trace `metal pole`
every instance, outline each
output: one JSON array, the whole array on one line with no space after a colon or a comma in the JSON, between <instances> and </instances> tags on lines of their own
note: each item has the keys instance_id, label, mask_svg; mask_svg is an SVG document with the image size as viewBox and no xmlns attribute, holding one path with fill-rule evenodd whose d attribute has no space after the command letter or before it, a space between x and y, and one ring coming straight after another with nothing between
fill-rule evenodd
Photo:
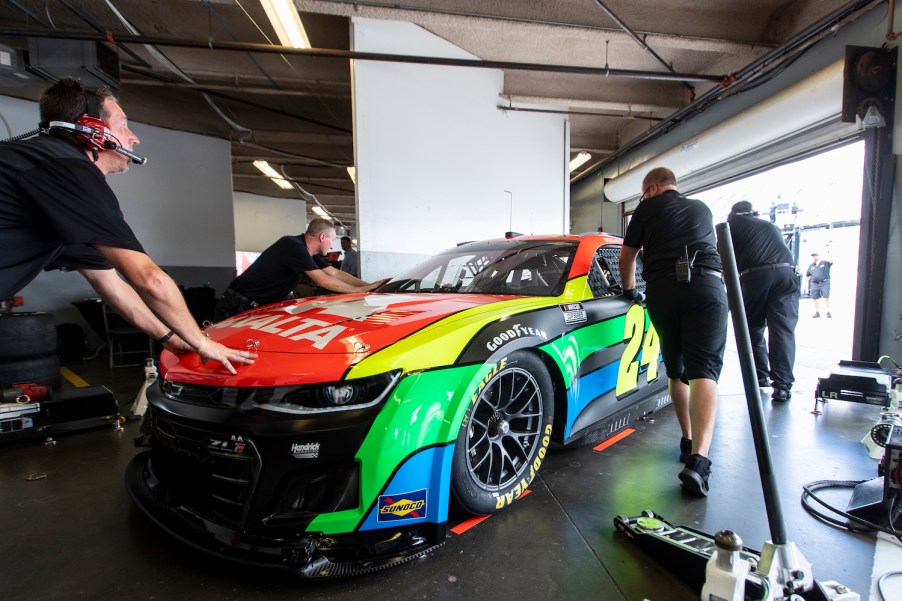
<instances>
[{"instance_id":1,"label":"metal pole","mask_svg":"<svg viewBox=\"0 0 902 601\"><path fill-rule=\"evenodd\" d=\"M772 541L775 545L784 545L786 541L785 525L772 463L753 357L753 353L739 280L739 276L728 222L716 225L718 251L721 257L728 300L734 331L749 412L759 471Z\"/></svg>"}]
</instances>

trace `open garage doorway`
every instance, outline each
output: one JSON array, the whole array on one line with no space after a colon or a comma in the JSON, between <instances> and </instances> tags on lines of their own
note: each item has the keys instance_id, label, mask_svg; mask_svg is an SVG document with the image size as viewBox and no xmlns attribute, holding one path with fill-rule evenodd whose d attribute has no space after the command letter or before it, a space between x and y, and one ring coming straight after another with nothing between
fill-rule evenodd
<instances>
[{"instance_id":1,"label":"open garage doorway","mask_svg":"<svg viewBox=\"0 0 902 601\"><path fill-rule=\"evenodd\" d=\"M821 375L835 366L839 360L852 358L853 332L857 286L860 224L864 157L864 141L858 141L799 161L783 165L724 185L690 195L704 201L713 211L715 222L725 221L732 205L741 200L751 201L760 218L773 221L782 231L793 252L799 272L804 275L812 261L811 252L818 252L822 260L832 260L830 300L830 319L822 303L819 318L814 318L815 310L813 301L804 294L801 300L798 325L796 331L796 383L804 382L803 372L809 369Z\"/></svg>"}]
</instances>

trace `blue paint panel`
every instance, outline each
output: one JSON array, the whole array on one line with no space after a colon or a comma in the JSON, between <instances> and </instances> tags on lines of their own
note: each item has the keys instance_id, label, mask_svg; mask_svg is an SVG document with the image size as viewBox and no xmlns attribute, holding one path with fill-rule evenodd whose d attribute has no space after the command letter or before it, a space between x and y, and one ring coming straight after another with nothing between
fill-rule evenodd
<instances>
[{"instance_id":1,"label":"blue paint panel","mask_svg":"<svg viewBox=\"0 0 902 601\"><path fill-rule=\"evenodd\" d=\"M426 522L437 523L447 522L449 493L450 471L455 444L432 447L409 457L398 470L365 519L359 529L363 531L384 528L388 525L403 525ZM392 514L389 523L386 519L387 515L384 511L380 520L379 508L405 500L414 502L421 499L426 500L420 511L409 512L404 515Z\"/></svg>"},{"instance_id":2,"label":"blue paint panel","mask_svg":"<svg viewBox=\"0 0 902 601\"><path fill-rule=\"evenodd\" d=\"M585 407L593 400L615 388L618 376L619 362L614 362L580 378L576 386L571 386L567 391L569 409L567 413L568 417L564 435L565 439L570 436L572 426L576 419ZM574 390L580 391L579 399L574 398Z\"/></svg>"}]
</instances>

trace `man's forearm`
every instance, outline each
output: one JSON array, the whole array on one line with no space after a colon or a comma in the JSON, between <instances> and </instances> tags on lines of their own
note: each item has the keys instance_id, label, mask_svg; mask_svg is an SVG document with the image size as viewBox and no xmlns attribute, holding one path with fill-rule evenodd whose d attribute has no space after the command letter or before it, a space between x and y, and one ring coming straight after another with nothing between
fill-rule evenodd
<instances>
[{"instance_id":1,"label":"man's forearm","mask_svg":"<svg viewBox=\"0 0 902 601\"><path fill-rule=\"evenodd\" d=\"M147 334L150 338L159 339L169 332L170 328L158 319L156 315L151 311L132 287L120 278L114 269L99 270L81 269L79 271L106 302L113 307L118 314Z\"/></svg>"}]
</instances>

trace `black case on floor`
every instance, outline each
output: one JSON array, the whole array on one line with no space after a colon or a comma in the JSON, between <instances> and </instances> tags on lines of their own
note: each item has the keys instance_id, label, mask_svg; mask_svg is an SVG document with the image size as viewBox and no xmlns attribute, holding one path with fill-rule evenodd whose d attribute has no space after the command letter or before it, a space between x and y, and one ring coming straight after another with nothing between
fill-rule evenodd
<instances>
[{"instance_id":1,"label":"black case on floor","mask_svg":"<svg viewBox=\"0 0 902 601\"><path fill-rule=\"evenodd\" d=\"M80 388L68 388L55 391L47 398L38 403L0 405L0 444L49 435L111 426L119 421L119 408L110 390L103 386L89 386Z\"/></svg>"},{"instance_id":2,"label":"black case on floor","mask_svg":"<svg viewBox=\"0 0 902 601\"><path fill-rule=\"evenodd\" d=\"M114 420L118 420L119 409L111 391L103 386L90 386L86 387L62 389L53 393L52 398L41 403L45 424L45 433L67 432L111 425Z\"/></svg>"}]
</instances>

